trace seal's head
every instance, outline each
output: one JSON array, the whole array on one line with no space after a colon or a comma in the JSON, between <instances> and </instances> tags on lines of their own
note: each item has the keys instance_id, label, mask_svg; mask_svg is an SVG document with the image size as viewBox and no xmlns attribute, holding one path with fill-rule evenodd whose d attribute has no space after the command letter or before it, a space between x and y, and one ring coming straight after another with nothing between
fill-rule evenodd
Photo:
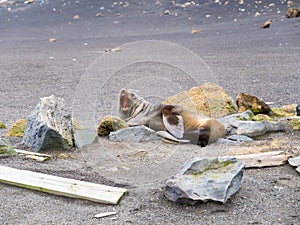
<instances>
[{"instance_id":1,"label":"seal's head","mask_svg":"<svg viewBox=\"0 0 300 225\"><path fill-rule=\"evenodd\" d=\"M118 109L120 116L124 119L130 118L132 116L136 113L136 111L142 103L143 102L143 98L138 95L136 91L129 89L122 89L120 92L119 96L119 100Z\"/></svg>"}]
</instances>

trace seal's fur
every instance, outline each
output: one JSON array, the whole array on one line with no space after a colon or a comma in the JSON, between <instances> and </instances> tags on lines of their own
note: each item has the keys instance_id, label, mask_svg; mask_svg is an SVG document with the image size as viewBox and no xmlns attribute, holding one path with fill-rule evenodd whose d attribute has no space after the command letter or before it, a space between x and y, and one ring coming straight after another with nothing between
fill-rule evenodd
<instances>
[{"instance_id":1,"label":"seal's fur","mask_svg":"<svg viewBox=\"0 0 300 225\"><path fill-rule=\"evenodd\" d=\"M179 126L184 126L184 132L183 137L188 139L197 144L203 146L216 141L217 139L225 136L225 129L224 125L215 119L205 117L192 113L180 106L176 105L153 104L147 101L138 95L136 91L130 90L121 90L119 98L118 111L121 118L125 120L129 126L135 126L144 125L156 131L168 131L173 135L177 133L177 131L181 130ZM179 135L179 139L183 136ZM183 123L179 123L183 121Z\"/></svg>"}]
</instances>

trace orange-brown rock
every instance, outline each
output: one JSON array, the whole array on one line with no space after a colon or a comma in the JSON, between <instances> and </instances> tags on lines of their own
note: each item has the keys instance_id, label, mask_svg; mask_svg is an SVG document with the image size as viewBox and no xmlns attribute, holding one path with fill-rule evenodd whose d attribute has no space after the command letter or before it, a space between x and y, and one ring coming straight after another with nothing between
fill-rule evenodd
<instances>
[{"instance_id":1,"label":"orange-brown rock","mask_svg":"<svg viewBox=\"0 0 300 225\"><path fill-rule=\"evenodd\" d=\"M125 121L118 117L114 116L113 116L107 115L109 116L105 116L100 122L97 130L98 134L98 135L103 136L108 136L111 131L114 131L128 127L129 127Z\"/></svg>"}]
</instances>

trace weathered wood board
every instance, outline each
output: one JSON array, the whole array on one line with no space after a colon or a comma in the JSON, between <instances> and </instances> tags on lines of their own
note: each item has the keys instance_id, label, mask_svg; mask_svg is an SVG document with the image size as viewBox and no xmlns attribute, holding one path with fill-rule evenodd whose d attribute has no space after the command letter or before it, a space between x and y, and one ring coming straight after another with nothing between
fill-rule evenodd
<instances>
[{"instance_id":1,"label":"weathered wood board","mask_svg":"<svg viewBox=\"0 0 300 225\"><path fill-rule=\"evenodd\" d=\"M117 204L121 198L127 191L126 189L97 184L78 180L60 177L46 174L23 170L2 166L0 166L0 182L40 191L48 193L70 197L83 199L101 203L113 204Z\"/></svg>"},{"instance_id":2,"label":"weathered wood board","mask_svg":"<svg viewBox=\"0 0 300 225\"><path fill-rule=\"evenodd\" d=\"M240 161L245 161L246 165L245 167L247 168L264 167L278 166L287 163L288 159L292 157L293 157L293 155L287 152L281 151L274 151L270 152L267 152L255 154L241 155L230 156L218 157L221 158L235 158Z\"/></svg>"}]
</instances>

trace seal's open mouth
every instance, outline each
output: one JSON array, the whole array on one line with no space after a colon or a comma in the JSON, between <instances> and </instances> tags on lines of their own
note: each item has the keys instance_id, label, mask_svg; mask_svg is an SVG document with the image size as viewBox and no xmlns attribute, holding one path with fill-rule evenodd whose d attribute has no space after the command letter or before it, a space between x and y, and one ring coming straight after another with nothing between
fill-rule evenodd
<instances>
[{"instance_id":1,"label":"seal's open mouth","mask_svg":"<svg viewBox=\"0 0 300 225\"><path fill-rule=\"evenodd\" d=\"M121 103L122 109L123 111L127 111L129 108L129 101L127 97L125 96L121 96Z\"/></svg>"}]
</instances>

